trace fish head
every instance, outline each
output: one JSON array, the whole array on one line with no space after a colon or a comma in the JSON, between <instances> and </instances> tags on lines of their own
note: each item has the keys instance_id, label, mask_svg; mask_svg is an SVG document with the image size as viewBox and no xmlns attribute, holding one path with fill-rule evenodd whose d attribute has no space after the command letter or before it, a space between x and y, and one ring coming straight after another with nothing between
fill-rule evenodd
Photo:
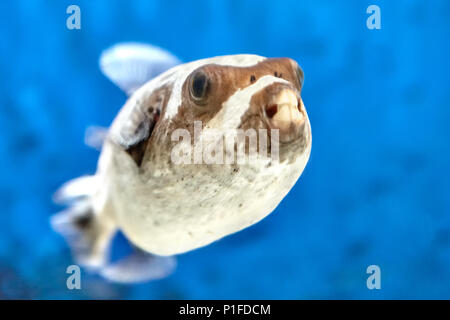
<instances>
[{"instance_id":1,"label":"fish head","mask_svg":"<svg viewBox=\"0 0 450 320\"><path fill-rule=\"evenodd\" d=\"M311 145L311 130L306 110L301 97L304 75L297 62L288 58L267 58L251 55L238 55L205 59L177 66L151 81L135 93L128 102L129 112L125 108L116 124L120 130L116 136L128 152L117 152L112 163L123 185L131 186L117 194L123 201L123 225L129 226L125 232L141 247L156 254L167 255L185 252L205 245L255 223L272 212L298 180L308 161ZM207 163L205 154L240 150L239 139L232 141L234 148L229 149L221 135L241 129L245 131L265 131L270 135L266 141L267 153L253 162L240 163L236 151L232 163L226 161ZM273 146L278 141L272 137L278 137L279 151L279 162L273 160ZM206 139L206 133L213 130L219 133L218 139ZM244 153L249 156L251 147L247 148L250 137L246 137ZM203 162L196 163L197 145L200 151ZM151 210L148 220L141 220L144 210ZM200 124L200 138L196 133L196 124ZM134 206L136 215L128 215ZM259 134L257 148L261 147Z\"/></svg>"},{"instance_id":2,"label":"fish head","mask_svg":"<svg viewBox=\"0 0 450 320\"><path fill-rule=\"evenodd\" d=\"M251 65L234 65L230 62L226 63L220 61L202 64L189 72L180 88L180 104L177 109L177 115L173 119L176 128L185 128L192 131L194 122L201 123L203 129L213 129L221 132L253 129L256 133L266 129L270 146L274 141L273 132L276 131L276 137L279 144L280 158L291 157L303 152L310 141L310 125L304 104L301 95L304 79L304 73L297 62L289 58L269 58L257 62Z\"/></svg>"}]
</instances>

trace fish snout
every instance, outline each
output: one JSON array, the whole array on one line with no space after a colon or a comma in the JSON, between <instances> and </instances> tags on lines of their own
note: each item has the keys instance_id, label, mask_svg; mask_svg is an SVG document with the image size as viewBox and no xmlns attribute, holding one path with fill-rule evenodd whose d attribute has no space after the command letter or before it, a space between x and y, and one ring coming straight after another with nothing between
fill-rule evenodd
<instances>
[{"instance_id":1,"label":"fish snout","mask_svg":"<svg viewBox=\"0 0 450 320\"><path fill-rule=\"evenodd\" d=\"M274 94L264 108L264 115L268 124L271 129L279 129L279 137L281 142L286 143L296 140L302 133L305 125L306 117L305 109L300 95L294 90L288 87L283 87L275 94Z\"/></svg>"}]
</instances>

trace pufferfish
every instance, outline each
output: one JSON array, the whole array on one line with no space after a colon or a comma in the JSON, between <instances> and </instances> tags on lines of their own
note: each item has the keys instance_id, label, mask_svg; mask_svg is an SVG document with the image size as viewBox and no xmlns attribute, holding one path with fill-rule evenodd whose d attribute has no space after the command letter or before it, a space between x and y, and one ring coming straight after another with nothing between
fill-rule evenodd
<instances>
[{"instance_id":1,"label":"pufferfish","mask_svg":"<svg viewBox=\"0 0 450 320\"><path fill-rule=\"evenodd\" d=\"M158 47L134 43L123 43L104 51L100 58L100 68L107 77L130 96L101 141L101 151L95 175L81 177L68 182L54 195L57 202L68 204L69 208L53 216L51 221L54 228L66 238L77 263L97 272L109 280L120 282L137 282L166 277L174 270L176 263L174 256L199 248L255 224L273 211L299 179L309 159L311 148L311 126L301 97L304 75L298 63L289 58L266 58L258 55L242 54L214 57L183 64L173 55ZM269 144L278 142L276 159L270 152L246 162L213 163L191 162L173 163L173 150L178 142L173 140L173 132L182 129L194 137L194 123L200 123L202 129L230 130L247 129L265 129L272 134ZM118 230L123 233L135 250L130 255L116 262L110 261L111 241ZM196 142L203 141L203 146L218 142L213 139L202 141L202 133L191 141L187 155L195 153ZM232 149L236 150L242 146L243 140L235 141ZM244 146L244 151L247 155L250 149Z\"/></svg>"}]
</instances>

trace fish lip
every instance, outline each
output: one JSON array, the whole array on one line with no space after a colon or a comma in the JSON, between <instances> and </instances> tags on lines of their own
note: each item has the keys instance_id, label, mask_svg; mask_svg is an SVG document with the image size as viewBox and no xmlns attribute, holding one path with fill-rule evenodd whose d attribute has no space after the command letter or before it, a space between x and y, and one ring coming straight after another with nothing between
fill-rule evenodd
<instances>
[{"instance_id":1,"label":"fish lip","mask_svg":"<svg viewBox=\"0 0 450 320\"><path fill-rule=\"evenodd\" d=\"M305 130L307 119L306 111L301 97L300 90L299 90L291 85L282 84L284 85L279 86L279 91L284 89L288 89L295 94L297 101L297 106L298 110L301 115L301 119L297 120L301 122L296 129L297 124L295 124L292 120L287 129L283 130L279 128L275 124L273 119L275 115L279 110L287 105L291 104L292 101L286 100L287 101L281 100L275 101L277 94L272 94L270 100L266 103L260 106L260 115L267 129L267 130L278 129L280 134L279 143L285 145L289 144L294 143L302 138L305 134L304 132ZM282 135L288 138L286 139L281 138L281 134Z\"/></svg>"}]
</instances>

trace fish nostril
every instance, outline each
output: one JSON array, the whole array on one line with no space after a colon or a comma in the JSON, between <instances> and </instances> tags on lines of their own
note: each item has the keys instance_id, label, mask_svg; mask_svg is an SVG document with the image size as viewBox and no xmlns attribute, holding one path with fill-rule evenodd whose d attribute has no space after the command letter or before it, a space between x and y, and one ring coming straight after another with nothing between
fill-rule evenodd
<instances>
[{"instance_id":1,"label":"fish nostril","mask_svg":"<svg viewBox=\"0 0 450 320\"><path fill-rule=\"evenodd\" d=\"M274 117L273 116L278 112L278 105L276 104L271 104L273 105L268 105L265 110L266 114L270 119Z\"/></svg>"}]
</instances>

